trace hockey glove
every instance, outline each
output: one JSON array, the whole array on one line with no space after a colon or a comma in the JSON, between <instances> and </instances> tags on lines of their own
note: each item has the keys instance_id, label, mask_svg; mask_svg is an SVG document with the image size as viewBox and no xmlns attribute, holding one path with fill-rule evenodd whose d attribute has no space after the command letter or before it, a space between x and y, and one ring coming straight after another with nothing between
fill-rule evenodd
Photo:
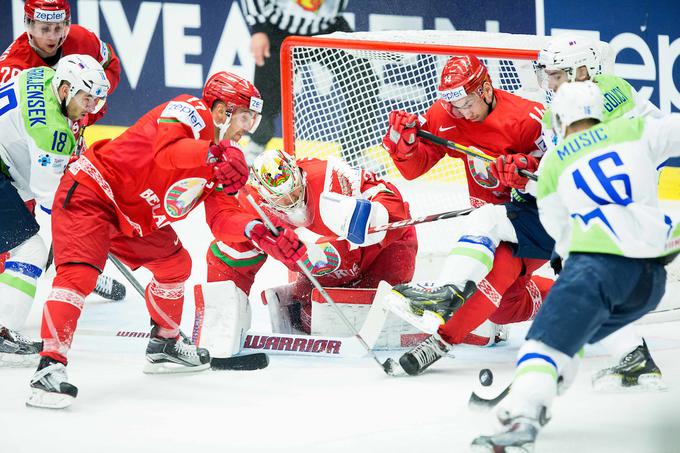
<instances>
[{"instance_id":1,"label":"hockey glove","mask_svg":"<svg viewBox=\"0 0 680 453\"><path fill-rule=\"evenodd\" d=\"M534 173L538 166L538 160L532 156L523 154L500 155L495 161L491 163L489 167L492 173L503 185L518 189L524 189L528 181L527 177L520 174L518 170L525 170Z\"/></svg>"},{"instance_id":2,"label":"hockey glove","mask_svg":"<svg viewBox=\"0 0 680 453\"><path fill-rule=\"evenodd\" d=\"M291 229L278 227L279 235L275 237L272 233L263 223L256 221L248 225L251 229L246 228L246 235L264 252L268 255L281 262L290 269L296 269L295 263L306 253L306 247L299 239L296 233Z\"/></svg>"},{"instance_id":3,"label":"hockey glove","mask_svg":"<svg viewBox=\"0 0 680 453\"><path fill-rule=\"evenodd\" d=\"M418 139L416 134L420 126L417 115L402 111L392 111L389 116L389 128L382 142L385 148L393 158L401 160L408 159L413 153L417 147L417 143Z\"/></svg>"},{"instance_id":4,"label":"hockey glove","mask_svg":"<svg viewBox=\"0 0 680 453\"><path fill-rule=\"evenodd\" d=\"M208 164L213 166L214 172L214 176L218 183L222 185L225 193L236 193L248 180L249 170L242 151L236 142L229 140L223 140L218 144L210 146L208 153Z\"/></svg>"}]
</instances>

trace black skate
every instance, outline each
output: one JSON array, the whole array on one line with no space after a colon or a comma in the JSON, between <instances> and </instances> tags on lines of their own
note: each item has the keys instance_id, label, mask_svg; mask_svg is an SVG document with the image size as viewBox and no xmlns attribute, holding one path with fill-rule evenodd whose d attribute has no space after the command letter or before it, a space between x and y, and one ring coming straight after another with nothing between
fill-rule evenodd
<instances>
[{"instance_id":1,"label":"black skate","mask_svg":"<svg viewBox=\"0 0 680 453\"><path fill-rule=\"evenodd\" d=\"M655 363L643 338L643 344L639 346L624 357L616 366L604 369L595 374L592 381L593 386L596 390L603 391L614 391L632 388L639 390L666 390L667 387L663 381L661 371Z\"/></svg>"},{"instance_id":2,"label":"black skate","mask_svg":"<svg viewBox=\"0 0 680 453\"><path fill-rule=\"evenodd\" d=\"M425 311L429 311L441 318L442 323L447 321L463 303L473 295L476 290L476 286L473 281L468 281L462 291L455 286L450 284L432 288L420 285L406 284L395 285L393 289L408 300L411 311L418 316L422 316Z\"/></svg>"},{"instance_id":3,"label":"black skate","mask_svg":"<svg viewBox=\"0 0 680 453\"><path fill-rule=\"evenodd\" d=\"M49 357L42 357L38 368L30 382L30 387L31 391L25 405L34 407L54 409L61 409L70 406L76 398L78 392L78 388L67 382L68 379L66 371L65 365Z\"/></svg>"},{"instance_id":4,"label":"black skate","mask_svg":"<svg viewBox=\"0 0 680 453\"><path fill-rule=\"evenodd\" d=\"M471 445L472 452L487 453L532 453L534 449L535 440L537 436L539 424L538 420L526 417L516 417L510 422L506 424L505 431L489 436L480 436L474 439Z\"/></svg>"},{"instance_id":5,"label":"black skate","mask_svg":"<svg viewBox=\"0 0 680 453\"><path fill-rule=\"evenodd\" d=\"M154 327L151 333L151 337L146 350L146 355L147 363L144 369L144 373L151 374L157 374L191 372L201 371L210 368L210 356L208 350L203 348L199 348L188 339L183 340L172 338L161 338L156 335L156 328Z\"/></svg>"},{"instance_id":6,"label":"black skate","mask_svg":"<svg viewBox=\"0 0 680 453\"><path fill-rule=\"evenodd\" d=\"M447 354L449 347L437 334L434 334L401 356L399 362L401 366L408 375L416 375L420 374L432 364Z\"/></svg>"},{"instance_id":7,"label":"black skate","mask_svg":"<svg viewBox=\"0 0 680 453\"><path fill-rule=\"evenodd\" d=\"M103 274L100 274L97 279L96 286L93 291L96 294L106 299L114 301L119 301L124 299L126 295L126 289L124 285L111 277Z\"/></svg>"},{"instance_id":8,"label":"black skate","mask_svg":"<svg viewBox=\"0 0 680 453\"><path fill-rule=\"evenodd\" d=\"M40 359L39 352L42 351L42 341L38 342L31 340L20 333L4 327L0 327L0 366L9 367L15 367L36 366Z\"/></svg>"}]
</instances>

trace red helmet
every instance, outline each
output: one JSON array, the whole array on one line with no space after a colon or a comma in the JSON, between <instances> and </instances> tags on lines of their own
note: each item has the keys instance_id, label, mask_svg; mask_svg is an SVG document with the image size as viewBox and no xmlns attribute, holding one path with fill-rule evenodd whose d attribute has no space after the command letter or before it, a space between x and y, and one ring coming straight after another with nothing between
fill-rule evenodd
<instances>
[{"instance_id":1,"label":"red helmet","mask_svg":"<svg viewBox=\"0 0 680 453\"><path fill-rule=\"evenodd\" d=\"M247 80L235 74L224 71L221 71L211 76L207 81L203 89L202 98L208 107L212 108L215 101L219 100L225 103L229 111L233 111L237 107L253 110L257 113L261 113L262 107L262 100L259 90L251 83Z\"/></svg>"},{"instance_id":2,"label":"red helmet","mask_svg":"<svg viewBox=\"0 0 680 453\"><path fill-rule=\"evenodd\" d=\"M71 18L70 6L68 0L26 0L24 8L25 16L25 20L29 21L56 22L70 22Z\"/></svg>"},{"instance_id":3,"label":"red helmet","mask_svg":"<svg viewBox=\"0 0 680 453\"><path fill-rule=\"evenodd\" d=\"M251 134L255 131L260 123L263 104L259 90L249 81L235 74L224 71L221 71L211 76L204 85L202 96L203 100L210 109L218 99L226 104L229 115L227 122L221 128L221 133L220 137L223 137L229 124L232 115L238 107L249 110L252 115L246 128Z\"/></svg>"},{"instance_id":4,"label":"red helmet","mask_svg":"<svg viewBox=\"0 0 680 453\"><path fill-rule=\"evenodd\" d=\"M450 58L442 70L440 84L438 88L440 98L450 102L463 98L472 93L482 94L482 86L486 82L492 83L485 65L475 56L469 55L467 56L458 56Z\"/></svg>"}]
</instances>

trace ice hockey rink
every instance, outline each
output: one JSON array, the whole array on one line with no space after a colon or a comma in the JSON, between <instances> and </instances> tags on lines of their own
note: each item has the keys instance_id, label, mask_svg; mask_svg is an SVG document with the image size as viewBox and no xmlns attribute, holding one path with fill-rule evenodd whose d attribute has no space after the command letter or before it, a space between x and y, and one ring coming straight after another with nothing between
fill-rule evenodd
<instances>
[{"instance_id":1,"label":"ice hockey rink","mask_svg":"<svg viewBox=\"0 0 680 453\"><path fill-rule=\"evenodd\" d=\"M484 396L495 396L511 380L515 355L527 326L512 326L508 343L490 348L457 347L453 357L442 360L420 377L387 377L371 358L332 358L271 356L269 368L256 371L211 371L190 375L143 375L145 339L109 336L105 333L119 330L148 331L148 316L142 299L129 287L126 301L108 303L91 296L86 304L73 345L68 370L70 379L79 389L79 396L68 410L52 411L25 407L24 403L33 369L0 369L0 444L2 452L167 452L393 452L468 451L469 442L478 434L492 432L492 414L471 412L466 405L472 389ZM601 347L589 347L573 389L554 404L553 419L540 434L535 451L554 452L680 453L680 321L639 325L670 389L666 392L610 394L595 393L590 386L591 373L612 362ZM175 224L180 236L194 258L194 272L188 288L205 277L203 258L210 234L203 222L203 209L196 210L187 221ZM276 263L268 262L256 281L252 296L255 330L269 330L268 312L258 299L261 288L286 282L286 272ZM480 368L491 368L495 375L494 385L483 389L477 382ZM26 333L38 336L41 306L35 304ZM190 332L193 319L193 301L189 290L182 328ZM680 283L672 283L667 299L671 304L680 298ZM42 303L48 289L45 279L40 284L37 300ZM403 351L379 352L380 358L397 357ZM143 269L135 274L145 284L148 276ZM107 272L121 281L122 277L112 266Z\"/></svg>"}]
</instances>

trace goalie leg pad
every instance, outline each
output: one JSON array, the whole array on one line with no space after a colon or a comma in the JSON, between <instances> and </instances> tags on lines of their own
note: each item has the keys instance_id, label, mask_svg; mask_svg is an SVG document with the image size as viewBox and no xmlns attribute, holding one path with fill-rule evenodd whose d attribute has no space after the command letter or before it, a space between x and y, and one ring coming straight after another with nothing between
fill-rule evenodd
<instances>
[{"instance_id":1,"label":"goalie leg pad","mask_svg":"<svg viewBox=\"0 0 680 453\"><path fill-rule=\"evenodd\" d=\"M240 351L247 332L250 328L252 315L249 302L245 293L237 287L233 281L226 281L199 284L194 286L194 291L196 307L193 340L196 345L208 349L212 358L219 358L232 357Z\"/></svg>"}]
</instances>

